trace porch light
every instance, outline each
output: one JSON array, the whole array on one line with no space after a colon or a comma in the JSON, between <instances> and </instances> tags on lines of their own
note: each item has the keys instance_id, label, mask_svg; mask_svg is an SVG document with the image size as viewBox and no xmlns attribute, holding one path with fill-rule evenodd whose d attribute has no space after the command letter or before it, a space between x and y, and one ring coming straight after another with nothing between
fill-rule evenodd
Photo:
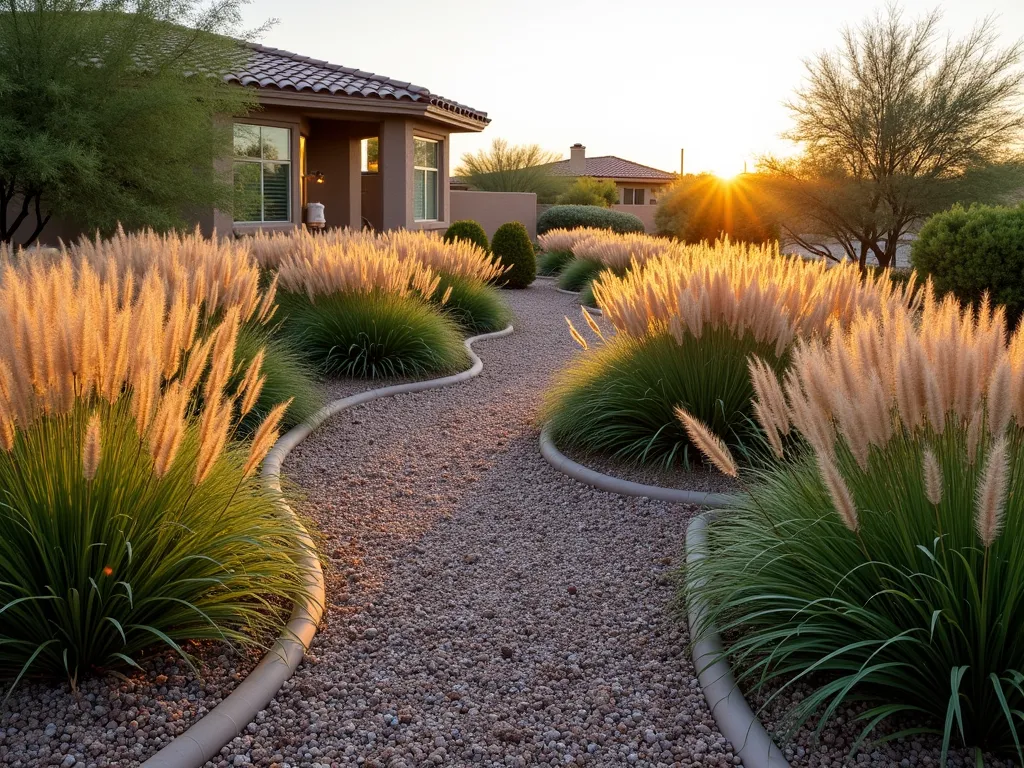
<instances>
[{"instance_id":1,"label":"porch light","mask_svg":"<svg viewBox=\"0 0 1024 768\"><path fill-rule=\"evenodd\" d=\"M323 184L325 179L324 174L320 171L314 171L316 172L309 173L304 177L306 181L312 181L317 184Z\"/></svg>"}]
</instances>

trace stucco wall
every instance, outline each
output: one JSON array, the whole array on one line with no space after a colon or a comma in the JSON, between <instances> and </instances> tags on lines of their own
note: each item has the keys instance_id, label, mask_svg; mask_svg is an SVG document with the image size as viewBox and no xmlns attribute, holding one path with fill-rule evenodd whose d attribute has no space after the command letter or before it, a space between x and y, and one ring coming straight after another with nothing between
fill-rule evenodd
<instances>
[{"instance_id":1,"label":"stucco wall","mask_svg":"<svg viewBox=\"0 0 1024 768\"><path fill-rule=\"evenodd\" d=\"M469 191L452 190L450 193L451 221L470 219L477 221L491 238L498 227L507 222L518 221L524 224L532 239L536 239L537 207L536 194L529 193Z\"/></svg>"},{"instance_id":2,"label":"stucco wall","mask_svg":"<svg viewBox=\"0 0 1024 768\"><path fill-rule=\"evenodd\" d=\"M611 206L612 210L619 211L636 215L644 224L646 233L652 234L656 232L656 227L654 221L655 213L657 209L657 205L623 205L620 204Z\"/></svg>"}]
</instances>

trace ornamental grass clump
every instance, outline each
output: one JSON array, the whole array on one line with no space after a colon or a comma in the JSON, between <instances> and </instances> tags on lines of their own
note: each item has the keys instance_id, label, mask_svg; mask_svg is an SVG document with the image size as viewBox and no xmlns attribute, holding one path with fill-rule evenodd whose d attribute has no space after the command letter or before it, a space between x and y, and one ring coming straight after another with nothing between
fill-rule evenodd
<instances>
[{"instance_id":1,"label":"ornamental grass clump","mask_svg":"<svg viewBox=\"0 0 1024 768\"><path fill-rule=\"evenodd\" d=\"M186 656L186 640L215 639L245 645L259 644L282 625L289 602L303 596L302 546L276 495L254 475L273 443L287 403L277 404L245 443L232 439L240 421L255 404L265 377L258 362L251 363L238 385L230 383L242 310L234 305L204 334L200 328L201 302L193 299L184 281L170 286L156 268L139 278L111 267L102 276L87 262L64 257L5 268L0 289L0 678L16 683L26 676L66 676L72 683L97 670L134 664L152 646L167 645Z\"/></svg>"},{"instance_id":2,"label":"ornamental grass clump","mask_svg":"<svg viewBox=\"0 0 1024 768\"><path fill-rule=\"evenodd\" d=\"M278 274L283 291L280 301L285 318L284 329L296 349L301 349L323 374L366 377L399 376L420 376L453 371L465 365L467 358L456 321L442 309L455 288L450 285L441 291L441 276L414 258L401 259L393 249L381 249L374 241L353 239L345 246L316 238L298 255L289 256L281 263Z\"/></svg>"},{"instance_id":3,"label":"ornamental grass clump","mask_svg":"<svg viewBox=\"0 0 1024 768\"><path fill-rule=\"evenodd\" d=\"M538 274L550 276L559 274L569 262L573 260L573 246L580 239L605 232L605 230L588 228L568 229L561 228L551 230L538 236L537 240L541 251L537 258Z\"/></svg>"},{"instance_id":4,"label":"ornamental grass clump","mask_svg":"<svg viewBox=\"0 0 1024 768\"><path fill-rule=\"evenodd\" d=\"M649 260L666 252L673 247L673 241L640 233L619 234L601 230L579 230L588 233L575 239L571 246L573 260L563 265L559 286L565 290L582 291L605 270L621 276L629 270L643 267Z\"/></svg>"},{"instance_id":5,"label":"ornamental grass clump","mask_svg":"<svg viewBox=\"0 0 1024 768\"><path fill-rule=\"evenodd\" d=\"M864 313L846 330L796 345L790 366L781 377L756 357L750 362L756 395L756 416L780 461L753 474L748 494L709 526L709 557L695 565L692 577L710 608L702 633L714 625L724 632L743 685L765 690L767 698L786 697L797 682L813 689L791 709L795 726L820 715L818 731L853 702L867 702L858 715L862 731L853 751L884 721L892 721L879 735L940 734L943 766L951 743L981 749L1024 760L1024 547L1024 330L1007 342L1003 309L963 309L953 298L939 302L929 296L918 320L903 312Z\"/></svg>"},{"instance_id":6,"label":"ornamental grass clump","mask_svg":"<svg viewBox=\"0 0 1024 768\"><path fill-rule=\"evenodd\" d=\"M785 365L794 339L826 334L833 325L847 325L859 312L908 307L916 301L913 286L896 287L884 277L862 277L854 266L832 267L778 255L778 249L725 243L695 246L673 245L671 249L648 260L642 269L630 270L620 277L607 270L593 283L593 294L615 334L584 354L558 377L547 398L545 410L555 441L583 450L605 453L629 461L667 465L691 462L693 444L673 413L678 405L695 415L728 444L746 454L762 445L760 429L751 418L753 392L746 359L755 354L775 371Z\"/></svg>"}]
</instances>

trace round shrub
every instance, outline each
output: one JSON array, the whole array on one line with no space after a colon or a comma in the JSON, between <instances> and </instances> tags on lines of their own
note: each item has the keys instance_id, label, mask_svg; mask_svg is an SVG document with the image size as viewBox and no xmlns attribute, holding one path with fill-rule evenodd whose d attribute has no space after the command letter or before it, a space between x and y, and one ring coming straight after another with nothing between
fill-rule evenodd
<instances>
[{"instance_id":1,"label":"round shrub","mask_svg":"<svg viewBox=\"0 0 1024 768\"><path fill-rule=\"evenodd\" d=\"M561 273L558 280L558 287L570 291L580 291L601 273L605 269L601 263L587 259L573 259L566 264Z\"/></svg>"},{"instance_id":2,"label":"round shrub","mask_svg":"<svg viewBox=\"0 0 1024 768\"><path fill-rule=\"evenodd\" d=\"M559 274L565 266L574 258L572 252L567 250L561 251L552 251L541 253L537 258L537 264L538 274L548 276L554 276Z\"/></svg>"},{"instance_id":3,"label":"round shrub","mask_svg":"<svg viewBox=\"0 0 1024 768\"><path fill-rule=\"evenodd\" d=\"M373 378L397 376L412 377L453 372L466 366L468 360L456 322L432 305L415 296L375 292L342 292L317 296L312 302L306 294L285 293L279 298L286 317L284 329L292 344L306 353L317 368L327 375Z\"/></svg>"},{"instance_id":4,"label":"round shrub","mask_svg":"<svg viewBox=\"0 0 1024 768\"><path fill-rule=\"evenodd\" d=\"M157 478L147 439L140 438L127 396L111 406L101 399L95 409L80 405L68 414L48 417L17 435L12 451L0 451L0 531L0 679L46 675L80 680L97 669L133 665L145 650L165 643L179 651L186 640L209 639L252 645L286 621L290 601L303 595L298 543L292 522L278 511L276 495L255 475L242 479L248 446L236 443L229 446L200 485L193 482L200 445L198 425L190 425L169 471ZM83 476L83 445L89 421L99 414L99 459L91 481Z\"/></svg>"},{"instance_id":5,"label":"round shrub","mask_svg":"<svg viewBox=\"0 0 1024 768\"><path fill-rule=\"evenodd\" d=\"M271 329L246 323L239 331L235 355L235 365L236 373L231 382L235 387L239 384L248 365L260 349L264 350L262 373L266 378L255 406L242 420L240 434L251 434L276 404L291 400L281 423L285 426L295 426L313 415L323 404L321 390L311 365L298 349L281 336L279 329Z\"/></svg>"},{"instance_id":6,"label":"round shrub","mask_svg":"<svg viewBox=\"0 0 1024 768\"><path fill-rule=\"evenodd\" d=\"M912 248L911 264L923 277L931 277L938 293L951 292L963 301L978 303L987 291L993 303L1004 305L1011 317L1018 318L1024 310L1024 204L1013 208L977 205L966 208L959 206L933 216L924 224Z\"/></svg>"},{"instance_id":7,"label":"round shrub","mask_svg":"<svg viewBox=\"0 0 1024 768\"><path fill-rule=\"evenodd\" d=\"M490 246L486 233L482 226L474 220L460 220L454 222L448 227L443 236L444 241L448 242L452 242L456 240L462 240L471 242L477 245L485 251L489 250Z\"/></svg>"},{"instance_id":8,"label":"round shrub","mask_svg":"<svg viewBox=\"0 0 1024 768\"><path fill-rule=\"evenodd\" d=\"M538 217L537 226L538 235L553 229L574 229L586 227L611 230L620 233L643 233L645 229L643 222L635 215L596 206L584 205L555 205L545 211Z\"/></svg>"},{"instance_id":9,"label":"round shrub","mask_svg":"<svg viewBox=\"0 0 1024 768\"><path fill-rule=\"evenodd\" d=\"M448 315L466 332L471 335L496 331L506 328L511 319L511 311L498 290L493 286L476 279L454 274L442 274L439 286L434 295L434 300L440 302L447 292L448 297L440 309Z\"/></svg>"},{"instance_id":10,"label":"round shrub","mask_svg":"<svg viewBox=\"0 0 1024 768\"><path fill-rule=\"evenodd\" d=\"M509 267L508 271L498 279L500 285L509 288L524 288L531 284L536 277L537 267L535 251L525 226L520 222L509 222L500 226L494 235L492 242L492 251L500 260L503 266Z\"/></svg>"},{"instance_id":11,"label":"round shrub","mask_svg":"<svg viewBox=\"0 0 1024 768\"><path fill-rule=\"evenodd\" d=\"M706 329L699 339L687 332L679 344L668 332L637 339L620 333L603 345L586 351L556 379L548 394L544 410L555 441L561 446L606 454L632 462L664 465L687 464L695 457L685 431L673 412L680 404L711 426L715 433L734 446L746 444L757 430L750 420L752 387L746 361L750 353L773 359L774 344L757 343L749 333L738 339L730 328Z\"/></svg>"}]
</instances>

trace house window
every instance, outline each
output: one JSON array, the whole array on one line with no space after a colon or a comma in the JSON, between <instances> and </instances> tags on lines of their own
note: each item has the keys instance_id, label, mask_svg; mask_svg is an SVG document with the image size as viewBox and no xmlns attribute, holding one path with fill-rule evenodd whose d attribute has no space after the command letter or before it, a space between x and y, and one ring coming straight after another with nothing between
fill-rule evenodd
<instances>
[{"instance_id":1,"label":"house window","mask_svg":"<svg viewBox=\"0 0 1024 768\"><path fill-rule=\"evenodd\" d=\"M234 221L244 223L266 223L287 222L291 221L291 129L247 124L234 124Z\"/></svg>"},{"instance_id":2,"label":"house window","mask_svg":"<svg viewBox=\"0 0 1024 768\"><path fill-rule=\"evenodd\" d=\"M376 137L361 140L361 173L379 173L379 139Z\"/></svg>"},{"instance_id":3,"label":"house window","mask_svg":"<svg viewBox=\"0 0 1024 768\"><path fill-rule=\"evenodd\" d=\"M641 188L623 188L623 205L643 205L644 203L645 189Z\"/></svg>"},{"instance_id":4,"label":"house window","mask_svg":"<svg viewBox=\"0 0 1024 768\"><path fill-rule=\"evenodd\" d=\"M431 140L414 137L414 219L418 221L430 221L438 219L438 194L439 142Z\"/></svg>"}]
</instances>

